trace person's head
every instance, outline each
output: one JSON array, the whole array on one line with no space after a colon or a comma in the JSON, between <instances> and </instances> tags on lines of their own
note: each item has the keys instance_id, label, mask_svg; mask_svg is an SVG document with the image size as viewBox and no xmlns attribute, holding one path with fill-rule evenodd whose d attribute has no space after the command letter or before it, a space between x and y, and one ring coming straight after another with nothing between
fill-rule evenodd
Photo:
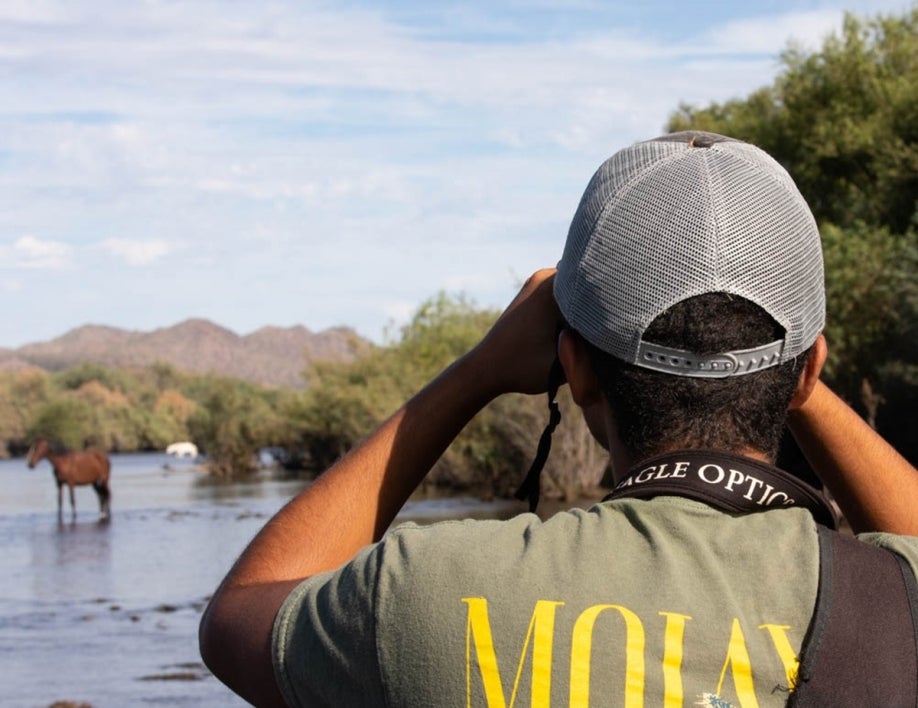
<instances>
[{"instance_id":1,"label":"person's head","mask_svg":"<svg viewBox=\"0 0 918 708\"><path fill-rule=\"evenodd\" d=\"M600 388L611 409L619 441L633 461L664 451L679 448L709 448L775 456L786 414L809 351L824 327L825 307L821 245L813 216L789 175L768 154L748 144L712 134L678 133L628 147L605 162L590 181L573 220L553 288L561 313L586 352Z\"/></svg>"}]
</instances>

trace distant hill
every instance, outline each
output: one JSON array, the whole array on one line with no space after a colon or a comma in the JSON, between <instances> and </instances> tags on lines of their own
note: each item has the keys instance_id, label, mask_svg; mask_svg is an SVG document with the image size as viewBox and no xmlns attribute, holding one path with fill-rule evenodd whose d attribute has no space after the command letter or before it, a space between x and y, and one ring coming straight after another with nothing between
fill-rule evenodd
<instances>
[{"instance_id":1,"label":"distant hill","mask_svg":"<svg viewBox=\"0 0 918 708\"><path fill-rule=\"evenodd\" d=\"M173 326L148 332L129 331L106 326L84 325L48 342L31 344L15 349L0 349L0 370L14 370L35 367L51 371L61 370L82 363L91 363L114 367L140 367L159 362L168 363L183 371L198 373L214 373L243 379L262 384L299 387L304 385L303 373L316 360L351 360L370 345L349 328L333 328L314 333L302 326L285 328L265 327L243 337L223 327L203 319L190 319Z\"/></svg>"}]
</instances>

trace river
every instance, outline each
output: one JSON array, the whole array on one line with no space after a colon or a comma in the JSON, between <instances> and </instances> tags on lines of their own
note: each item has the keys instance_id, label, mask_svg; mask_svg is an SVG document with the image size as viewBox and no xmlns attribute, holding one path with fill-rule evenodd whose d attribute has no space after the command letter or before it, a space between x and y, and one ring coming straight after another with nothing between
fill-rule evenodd
<instances>
[{"instance_id":1,"label":"river","mask_svg":"<svg viewBox=\"0 0 918 708\"><path fill-rule=\"evenodd\" d=\"M66 493L63 520L58 521L55 483L47 460L30 471L22 459L0 461L0 546L3 558L0 586L0 705L28 708L46 708L58 700L89 704L94 708L129 708L133 706L245 706L202 665L197 647L197 627L205 602L246 543L281 505L307 483L269 473L247 481L229 482L212 478L189 461L177 461L162 454L112 455L112 518L100 523L96 496L90 487L76 488L77 517L72 521ZM443 519L505 517L524 510L521 503L502 501L486 503L470 498L411 499L398 519L427 522Z\"/></svg>"}]
</instances>

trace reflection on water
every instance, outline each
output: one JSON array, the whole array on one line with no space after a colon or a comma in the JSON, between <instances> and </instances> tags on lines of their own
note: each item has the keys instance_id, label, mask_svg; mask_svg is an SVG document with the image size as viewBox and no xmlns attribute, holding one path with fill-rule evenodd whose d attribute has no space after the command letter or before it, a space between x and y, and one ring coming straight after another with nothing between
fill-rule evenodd
<instances>
[{"instance_id":1,"label":"reflection on water","mask_svg":"<svg viewBox=\"0 0 918 708\"><path fill-rule=\"evenodd\" d=\"M98 504L91 487L76 488L77 517L58 520L55 483L46 462L29 471L22 460L0 461L0 476L6 483L0 496L0 545L3 549L3 571L0 575L0 663L3 679L2 705L46 707L58 700L86 701L96 708L126 708L157 703L172 706L245 706L212 677L199 660L196 637L198 621L208 597L248 541L274 512L309 482L286 475L240 480L214 480L189 462L152 454L112 456L112 516L110 522L98 522ZM525 509L523 504L450 497L418 496L409 501L399 518L424 523L443 519L508 517Z\"/></svg>"},{"instance_id":2,"label":"reflection on water","mask_svg":"<svg viewBox=\"0 0 918 708\"><path fill-rule=\"evenodd\" d=\"M32 597L37 600L57 599L65 587L69 594L79 594L89 578L94 588L111 588L112 563L109 522L101 521L78 523L74 520L59 521L52 525L33 524L29 529L28 537L31 554L32 582Z\"/></svg>"}]
</instances>

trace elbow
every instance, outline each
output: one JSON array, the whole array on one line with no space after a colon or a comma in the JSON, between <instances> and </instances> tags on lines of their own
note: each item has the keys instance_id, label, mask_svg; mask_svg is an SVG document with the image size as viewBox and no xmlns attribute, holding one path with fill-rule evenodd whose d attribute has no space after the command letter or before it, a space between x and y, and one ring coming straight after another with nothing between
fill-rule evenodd
<instances>
[{"instance_id":1,"label":"elbow","mask_svg":"<svg viewBox=\"0 0 918 708\"><path fill-rule=\"evenodd\" d=\"M264 586L236 587L222 586L207 605L200 622L198 634L199 650L202 659L212 674L234 692L255 706L283 706L284 702L275 680L271 649L271 637L274 617L277 610L271 593Z\"/></svg>"},{"instance_id":2,"label":"elbow","mask_svg":"<svg viewBox=\"0 0 918 708\"><path fill-rule=\"evenodd\" d=\"M251 701L245 678L247 673L241 668L245 665L245 647L239 634L239 628L234 620L232 608L228 607L228 602L219 591L209 603L202 616L198 633L199 652L204 663L210 672L233 692Z\"/></svg>"},{"instance_id":3,"label":"elbow","mask_svg":"<svg viewBox=\"0 0 918 708\"><path fill-rule=\"evenodd\" d=\"M204 663L211 672L219 679L225 683L225 660L226 642L225 621L221 621L221 610L217 594L210 601L205 609L199 625L198 636L199 652Z\"/></svg>"},{"instance_id":4,"label":"elbow","mask_svg":"<svg viewBox=\"0 0 918 708\"><path fill-rule=\"evenodd\" d=\"M204 663L213 675L236 693L240 693L244 688L240 683L240 677L246 674L240 670L247 662L245 637L240 632L238 608L232 606L232 593L226 593L221 587L209 602L203 614L199 625L198 636L199 652Z\"/></svg>"}]
</instances>

